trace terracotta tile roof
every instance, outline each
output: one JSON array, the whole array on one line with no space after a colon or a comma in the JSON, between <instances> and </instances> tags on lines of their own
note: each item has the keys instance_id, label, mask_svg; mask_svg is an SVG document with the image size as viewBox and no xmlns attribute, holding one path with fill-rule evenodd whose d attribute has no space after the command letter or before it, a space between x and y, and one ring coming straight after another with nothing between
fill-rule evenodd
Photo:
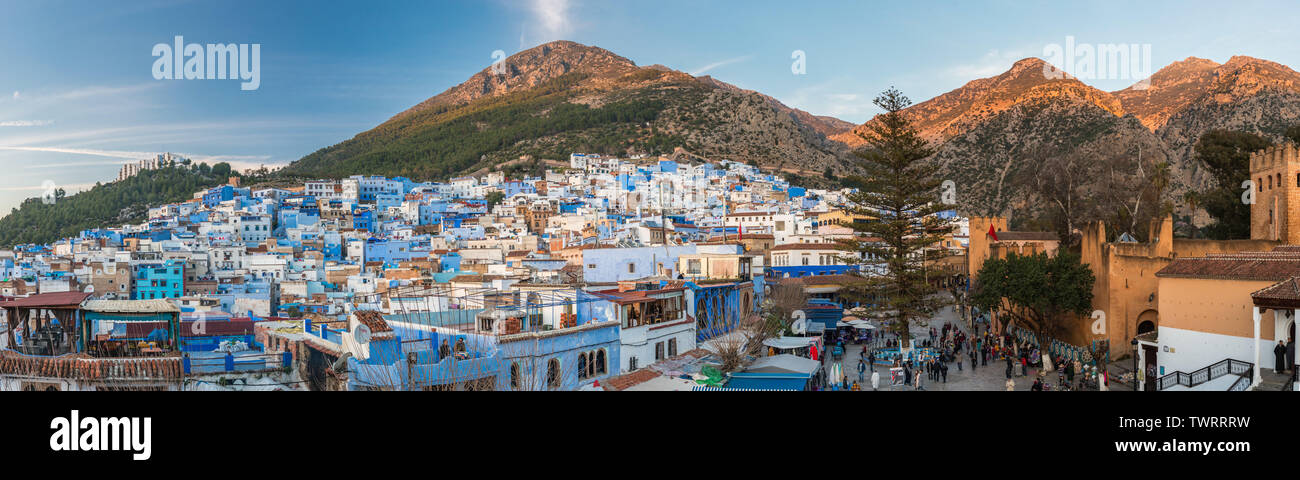
<instances>
[{"instance_id":1,"label":"terracotta tile roof","mask_svg":"<svg viewBox=\"0 0 1300 480\"><path fill-rule=\"evenodd\" d=\"M649 368L643 368L632 372L608 379L602 383L602 387L606 390L611 391L622 391L655 378L661 375L659 372Z\"/></svg>"},{"instance_id":2,"label":"terracotta tile roof","mask_svg":"<svg viewBox=\"0 0 1300 480\"><path fill-rule=\"evenodd\" d=\"M380 312L371 310L359 310L354 312L354 314L358 321L368 327L372 333L392 332L392 328L387 323Z\"/></svg>"},{"instance_id":3,"label":"terracotta tile roof","mask_svg":"<svg viewBox=\"0 0 1300 480\"><path fill-rule=\"evenodd\" d=\"M51 293L39 294L23 298L16 299L8 302L0 303L0 307L36 308L47 307L72 307L80 305L85 299L91 296L91 293L77 292L55 292Z\"/></svg>"},{"instance_id":4,"label":"terracotta tile roof","mask_svg":"<svg viewBox=\"0 0 1300 480\"><path fill-rule=\"evenodd\" d=\"M648 366L601 382L602 388L608 391L622 391L653 379L662 375L662 373ZM703 358L711 353L703 348L698 348L683 353L670 359L680 359L688 357L695 359Z\"/></svg>"},{"instance_id":5,"label":"terracotta tile roof","mask_svg":"<svg viewBox=\"0 0 1300 480\"><path fill-rule=\"evenodd\" d=\"M1255 305L1264 307L1279 308L1300 308L1300 277L1292 277L1265 288L1252 293L1251 296Z\"/></svg>"},{"instance_id":6,"label":"terracotta tile roof","mask_svg":"<svg viewBox=\"0 0 1300 480\"><path fill-rule=\"evenodd\" d=\"M1156 277L1173 277L1242 280L1257 280L1280 281L1300 275L1300 253L1278 252L1249 252L1251 253L1210 255L1203 257L1177 259L1156 273Z\"/></svg>"},{"instance_id":7,"label":"terracotta tile roof","mask_svg":"<svg viewBox=\"0 0 1300 480\"><path fill-rule=\"evenodd\" d=\"M83 354L49 357L29 356L10 351L0 351L0 374L76 379L81 380L146 379L178 379L184 376L180 356L145 358L93 358Z\"/></svg>"}]
</instances>

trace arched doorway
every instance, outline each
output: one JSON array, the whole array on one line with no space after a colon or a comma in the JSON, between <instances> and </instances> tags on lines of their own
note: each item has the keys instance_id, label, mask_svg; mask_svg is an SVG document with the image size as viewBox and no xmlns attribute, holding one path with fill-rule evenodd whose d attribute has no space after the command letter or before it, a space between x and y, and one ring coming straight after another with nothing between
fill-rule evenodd
<instances>
[{"instance_id":1,"label":"arched doorway","mask_svg":"<svg viewBox=\"0 0 1300 480\"><path fill-rule=\"evenodd\" d=\"M1155 331L1158 326L1158 312L1155 310L1148 310L1141 313L1137 319L1136 335L1140 335L1154 331Z\"/></svg>"},{"instance_id":2,"label":"arched doorway","mask_svg":"<svg viewBox=\"0 0 1300 480\"><path fill-rule=\"evenodd\" d=\"M1141 344L1142 354L1143 384L1143 391L1155 391L1157 387L1157 379L1159 375L1158 364L1158 348L1148 342L1154 341L1148 338L1145 342ZM1158 312L1154 310L1146 310L1137 319L1136 332L1137 336L1155 332L1158 327Z\"/></svg>"}]
</instances>

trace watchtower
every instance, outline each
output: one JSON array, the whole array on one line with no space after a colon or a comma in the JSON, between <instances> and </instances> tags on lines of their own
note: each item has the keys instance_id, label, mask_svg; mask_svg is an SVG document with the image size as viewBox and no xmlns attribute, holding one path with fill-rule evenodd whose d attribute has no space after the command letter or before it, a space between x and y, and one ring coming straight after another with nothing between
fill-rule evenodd
<instances>
[{"instance_id":1,"label":"watchtower","mask_svg":"<svg viewBox=\"0 0 1300 480\"><path fill-rule=\"evenodd\" d=\"M1300 158L1295 144L1289 142L1250 154L1250 170L1254 193L1254 202L1251 206L1251 238L1258 240L1280 240L1287 244L1300 244Z\"/></svg>"}]
</instances>

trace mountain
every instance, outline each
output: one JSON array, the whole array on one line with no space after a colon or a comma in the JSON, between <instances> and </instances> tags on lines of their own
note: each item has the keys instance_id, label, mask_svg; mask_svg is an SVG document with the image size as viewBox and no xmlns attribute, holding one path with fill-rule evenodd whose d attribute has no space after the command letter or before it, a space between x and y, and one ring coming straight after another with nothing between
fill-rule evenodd
<instances>
[{"instance_id":1,"label":"mountain","mask_svg":"<svg viewBox=\"0 0 1300 480\"><path fill-rule=\"evenodd\" d=\"M682 149L697 157L743 161L802 175L820 174L827 166L840 171L849 154L845 146L826 137L849 127L847 122L812 115L784 105L770 97L705 77L696 77L658 65L643 67L604 49L559 40L523 51L505 59L501 74L488 67L462 83L424 101L356 137L305 156L284 169L286 175L309 177L338 177L355 174L400 175L419 180L431 180L495 169L538 171L546 165L534 159L565 161L571 152L615 154L667 154Z\"/></svg>"},{"instance_id":2,"label":"mountain","mask_svg":"<svg viewBox=\"0 0 1300 480\"><path fill-rule=\"evenodd\" d=\"M1156 163L1169 162L1171 182L1162 199L1179 200L1183 192L1203 189L1214 182L1195 159L1194 145L1203 133L1213 129L1245 130L1280 140L1286 127L1300 123L1300 74L1283 65L1240 55L1223 64L1193 57L1166 66L1142 82L1116 92L1104 92L1068 76L1055 78L1044 74L1054 67L1038 58L1017 61L1008 71L993 77L974 80L956 89L907 108L903 112L935 150L929 161L941 163L943 175L957 183L959 209L970 214L1012 214L1013 218L1040 216L1053 202L1042 194L1042 185L1063 181L1062 161L1074 166L1075 192L1102 205L1088 215L1107 216L1125 200L1111 185L1119 184L1134 188L1151 183L1143 179ZM831 138L857 148L864 144L856 133L865 131L872 121Z\"/></svg>"},{"instance_id":3,"label":"mountain","mask_svg":"<svg viewBox=\"0 0 1300 480\"><path fill-rule=\"evenodd\" d=\"M926 140L935 145L975 128L987 121L1019 105L1056 99L1071 100L1076 99L1093 104L1116 116L1123 116L1123 107L1114 96L1089 86L1073 78L1046 78L1044 68L1051 66L1039 58L1027 58L1017 62L1006 72L994 77L974 80L955 90L909 107L904 112ZM833 139L855 147L862 145L864 141L856 134L866 131L865 125L856 128L851 132L834 136Z\"/></svg>"},{"instance_id":4,"label":"mountain","mask_svg":"<svg viewBox=\"0 0 1300 480\"><path fill-rule=\"evenodd\" d=\"M1125 109L1136 117L1149 129L1153 131L1164 125L1171 115L1181 110L1206 92L1215 78L1215 71L1219 64L1210 60L1190 57L1182 61L1166 66L1144 81L1114 93Z\"/></svg>"},{"instance_id":5,"label":"mountain","mask_svg":"<svg viewBox=\"0 0 1300 480\"><path fill-rule=\"evenodd\" d=\"M1194 159L1194 147L1200 136L1214 128L1252 132L1280 141L1286 128L1300 123L1300 74L1281 64L1245 56L1234 56L1225 63L1198 75L1188 75L1196 81L1181 81L1174 73L1183 68L1179 63L1162 69L1152 76L1148 95L1135 97L1124 101L1145 112L1153 112L1142 121L1149 126L1159 125L1154 131L1174 161L1176 186L1197 191L1213 182ZM1160 99L1162 92L1180 89L1186 91L1166 99ZM1157 107L1141 109L1142 101Z\"/></svg>"},{"instance_id":6,"label":"mountain","mask_svg":"<svg viewBox=\"0 0 1300 480\"><path fill-rule=\"evenodd\" d=\"M743 89L706 75L695 78L703 83L710 84L719 88L738 93L758 95L774 108L779 111L793 116L801 123L811 127L818 132L829 137L847 132L854 128L856 124L828 116L816 116L804 111L789 107L772 97L750 90Z\"/></svg>"}]
</instances>

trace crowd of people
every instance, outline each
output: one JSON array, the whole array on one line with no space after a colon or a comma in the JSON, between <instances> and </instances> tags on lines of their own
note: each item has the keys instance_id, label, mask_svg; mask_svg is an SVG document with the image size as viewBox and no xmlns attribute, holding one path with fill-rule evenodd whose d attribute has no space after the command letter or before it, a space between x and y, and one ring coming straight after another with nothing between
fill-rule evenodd
<instances>
[{"instance_id":1,"label":"crowd of people","mask_svg":"<svg viewBox=\"0 0 1300 480\"><path fill-rule=\"evenodd\" d=\"M1068 391L1084 388L1095 389L1100 385L1102 390L1107 382L1104 372L1098 372L1096 368L1083 365L1077 360L1071 360L1058 356L1052 359L1055 370L1055 382L1042 370L1042 352L1031 342L1019 340L1010 334L995 332L976 324L974 334L968 334L949 321L938 328L932 327L916 342L924 353L919 355L914 352L906 356L896 355L887 360L892 384L923 391L927 382L947 383L950 370L954 366L958 372L968 368L973 372L992 363L1002 362L1005 366L1006 390L1015 390L1015 378L1034 376L1031 391L1055 390ZM856 390L864 389L869 377L871 390L880 389L880 374L875 367L878 359L876 350L863 345L857 367L857 379L849 389ZM899 340L886 338L881 342L888 348L897 348Z\"/></svg>"}]
</instances>

